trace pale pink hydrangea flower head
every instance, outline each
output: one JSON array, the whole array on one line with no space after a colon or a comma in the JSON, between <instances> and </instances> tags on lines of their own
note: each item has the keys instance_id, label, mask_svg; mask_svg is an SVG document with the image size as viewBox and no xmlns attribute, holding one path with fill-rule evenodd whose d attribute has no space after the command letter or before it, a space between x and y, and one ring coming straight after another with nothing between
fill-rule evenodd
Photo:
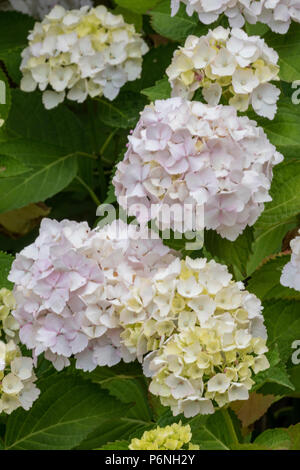
<instances>
[{"instance_id":1,"label":"pale pink hydrangea flower head","mask_svg":"<svg viewBox=\"0 0 300 470\"><path fill-rule=\"evenodd\" d=\"M246 117L238 117L234 107L219 105L215 107L177 97L164 100L159 100L145 108L135 129L129 138L129 145L123 161L119 163L113 182L119 204L131 215L136 216L141 225L153 220L161 230L171 229L180 232L205 229L214 229L223 237L233 241L243 232L247 225L253 225L263 210L264 203L271 200L269 193L272 177L272 167L281 162L283 157L269 141L262 128ZM203 216L201 222L197 214Z\"/></svg>"},{"instance_id":2,"label":"pale pink hydrangea flower head","mask_svg":"<svg viewBox=\"0 0 300 470\"><path fill-rule=\"evenodd\" d=\"M122 359L129 361L133 358L120 343L120 329L118 319L118 309L137 271L146 276L150 274L155 263L168 263L171 255L168 248L164 247L160 240L140 240L132 238L135 233L136 238L148 235L138 233L138 228L128 228L124 222L117 221L103 229L91 230L86 222L79 223L66 220L59 222L45 218L41 225L39 236L33 244L27 247L15 258L9 278L15 284L14 293L16 300L16 308L13 313L20 325L20 339L37 356L43 352L58 370L68 365L71 356L75 356L78 368L91 371L98 365L114 365Z\"/></svg>"}]
</instances>

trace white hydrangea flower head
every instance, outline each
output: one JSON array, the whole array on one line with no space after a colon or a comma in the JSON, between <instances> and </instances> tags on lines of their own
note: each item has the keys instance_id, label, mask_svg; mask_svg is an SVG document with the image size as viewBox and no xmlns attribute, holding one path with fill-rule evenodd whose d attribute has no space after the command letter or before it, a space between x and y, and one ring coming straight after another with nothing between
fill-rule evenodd
<instances>
[{"instance_id":1,"label":"white hydrangea flower head","mask_svg":"<svg viewBox=\"0 0 300 470\"><path fill-rule=\"evenodd\" d=\"M0 369L1 384L0 403L0 412L10 414L18 408L21 407L26 410L29 410L32 406L33 402L38 398L40 391L35 385L36 377L33 368L33 359L29 357L23 357L19 348L13 340L11 340L6 344L2 341L0 341L1 368Z\"/></svg>"},{"instance_id":2,"label":"white hydrangea flower head","mask_svg":"<svg viewBox=\"0 0 300 470\"><path fill-rule=\"evenodd\" d=\"M128 81L134 81L140 76L142 67L142 57L148 50L147 44L135 30L134 26L124 22L122 15L113 15L103 5L95 8L85 6L78 10L66 10L61 6L57 5L41 22L37 22L28 37L29 45L22 53L21 69L23 76L21 83L21 90L31 92L38 88L43 92L43 104L48 109L54 108L66 98L81 103L89 97L104 96L110 100L115 99L123 85Z\"/></svg>"},{"instance_id":3,"label":"white hydrangea flower head","mask_svg":"<svg viewBox=\"0 0 300 470\"><path fill-rule=\"evenodd\" d=\"M249 36L240 28L226 29L220 26L201 37L188 36L184 46L175 51L171 65L166 70L172 89L172 96L181 96L185 98L192 99L196 91L201 88L203 97L208 104L213 105L219 104L221 97L238 110L243 112L247 110L250 104L258 115L273 119L277 110L277 101L281 91L274 85L268 82L279 79L278 55L275 50L267 46L264 40L258 36Z\"/></svg>"},{"instance_id":4,"label":"white hydrangea flower head","mask_svg":"<svg viewBox=\"0 0 300 470\"><path fill-rule=\"evenodd\" d=\"M76 9L86 5L91 6L93 4L91 0L9 0L0 5L0 9L11 10L15 10L20 12L34 17L38 19L43 19L45 15L49 13L53 8L57 4L67 9Z\"/></svg>"},{"instance_id":5,"label":"white hydrangea flower head","mask_svg":"<svg viewBox=\"0 0 300 470\"><path fill-rule=\"evenodd\" d=\"M182 233L192 230L212 229L217 231L221 236L233 241L242 233L246 226L254 224L264 208L264 203L271 200L269 193L272 177L272 167L282 161L283 157L268 140L262 128L246 117L238 117L234 107L220 105L213 107L196 101L192 102L179 97L163 100L159 100L145 108L135 129L129 138L129 145L123 161L119 163L113 182L119 204L131 215L135 215L141 225L152 219L161 230L171 229ZM203 213L204 223L196 216Z\"/></svg>"},{"instance_id":6,"label":"white hydrangea flower head","mask_svg":"<svg viewBox=\"0 0 300 470\"><path fill-rule=\"evenodd\" d=\"M181 1L186 7L187 13L190 17L193 13L197 13L201 22L205 24L210 24L216 21L220 15L225 14L228 18L230 26L239 28L243 27L246 21L253 25L259 22L266 24L276 33L285 34L288 30L292 21L300 23L300 0L171 0L172 15L177 14Z\"/></svg>"},{"instance_id":7,"label":"white hydrangea flower head","mask_svg":"<svg viewBox=\"0 0 300 470\"><path fill-rule=\"evenodd\" d=\"M71 356L75 356L77 369L92 370L98 365L114 365L122 359L129 362L132 358L128 351L120 342L120 326L118 316L118 310L136 275L140 274L144 277L150 276L155 266L166 266L173 257L168 248L164 246L160 239L150 239L149 232L140 232L136 226L129 226L121 221L116 221L112 224L101 229L90 230L87 223L79 223L66 220L61 222L48 219L43 219L38 237L34 243L23 250L14 261L9 278L15 285L14 291L16 307L12 314L20 324L20 339L28 348L32 349L35 357L42 353L59 370L68 365Z\"/></svg>"},{"instance_id":8,"label":"white hydrangea flower head","mask_svg":"<svg viewBox=\"0 0 300 470\"><path fill-rule=\"evenodd\" d=\"M284 266L280 280L280 282L283 286L291 288L300 291L300 230L299 235L292 240L290 244L292 252L291 253L291 258L289 262Z\"/></svg>"},{"instance_id":9,"label":"white hydrangea flower head","mask_svg":"<svg viewBox=\"0 0 300 470\"><path fill-rule=\"evenodd\" d=\"M18 334L19 324L13 317L11 313L15 306L15 299L12 292L6 288L1 288L0 291L0 376L1 383L0 396L0 413L10 414L16 409L21 407L26 410L30 409L33 403L38 397L40 393L39 389L35 386L36 377L33 370L33 359L29 357L22 357L21 351L18 345L19 339Z\"/></svg>"},{"instance_id":10,"label":"white hydrangea flower head","mask_svg":"<svg viewBox=\"0 0 300 470\"><path fill-rule=\"evenodd\" d=\"M2 330L8 339L14 338L17 342L18 336L19 325L11 313L15 306L15 299L13 295L12 291L6 288L1 288L0 291L0 330Z\"/></svg>"},{"instance_id":11,"label":"white hydrangea flower head","mask_svg":"<svg viewBox=\"0 0 300 470\"><path fill-rule=\"evenodd\" d=\"M254 383L252 376L270 366L265 354L268 350L266 346L267 335L262 314L262 305L258 298L245 290L242 282L234 282L226 266L204 259L193 260L188 257L182 261L176 259L167 269L159 269L152 279L136 281L131 298L127 301L121 314L124 330L121 336L126 346L142 361L145 354L150 351L143 361L144 375L151 377L150 392L159 397L163 405L170 406L174 415L182 413L188 418L200 414L212 414L217 406L221 407L233 401L249 399L249 391Z\"/></svg>"}]
</instances>

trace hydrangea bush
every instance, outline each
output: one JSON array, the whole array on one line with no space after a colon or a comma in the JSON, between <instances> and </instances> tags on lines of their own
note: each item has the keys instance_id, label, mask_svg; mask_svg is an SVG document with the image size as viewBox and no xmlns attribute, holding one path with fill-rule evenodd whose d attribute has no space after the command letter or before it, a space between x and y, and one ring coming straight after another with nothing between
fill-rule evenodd
<instances>
[{"instance_id":1,"label":"hydrangea bush","mask_svg":"<svg viewBox=\"0 0 300 470\"><path fill-rule=\"evenodd\" d=\"M0 443L3 449L41 450L46 449L156 450L164 451L300 449L299 381L300 347L300 218L300 129L299 92L300 2L296 0L209 0L141 0L47 1L12 0L0 2Z\"/></svg>"}]
</instances>

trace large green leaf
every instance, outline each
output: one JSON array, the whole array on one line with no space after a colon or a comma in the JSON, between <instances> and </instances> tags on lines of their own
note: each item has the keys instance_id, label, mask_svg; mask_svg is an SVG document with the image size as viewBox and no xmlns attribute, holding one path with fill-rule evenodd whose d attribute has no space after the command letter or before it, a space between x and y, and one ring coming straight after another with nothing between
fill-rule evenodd
<instances>
[{"instance_id":1,"label":"large green leaf","mask_svg":"<svg viewBox=\"0 0 300 470\"><path fill-rule=\"evenodd\" d=\"M208 27L200 24L198 16L195 14L191 17L187 15L185 5L181 5L178 13L173 17L171 17L171 13L170 0L164 0L150 11L151 19L151 25L156 32L163 36L176 41L181 41L185 40L187 36L193 34L197 35L206 34Z\"/></svg>"},{"instance_id":2,"label":"large green leaf","mask_svg":"<svg viewBox=\"0 0 300 470\"><path fill-rule=\"evenodd\" d=\"M12 283L10 283L7 279L8 275L10 271L11 265L14 259L14 257L13 256L6 253L4 253L0 251L0 289L4 287L7 288L12 288Z\"/></svg>"},{"instance_id":3,"label":"large green leaf","mask_svg":"<svg viewBox=\"0 0 300 470\"><path fill-rule=\"evenodd\" d=\"M149 9L153 8L160 0L115 0L116 3L120 6L124 8L132 11L136 13L140 13L142 14L146 13Z\"/></svg>"},{"instance_id":4,"label":"large green leaf","mask_svg":"<svg viewBox=\"0 0 300 470\"><path fill-rule=\"evenodd\" d=\"M215 232L211 230L205 232L205 247L212 256L230 267L235 276L239 280L247 276L247 262L251 254L251 247L253 239L253 230L248 226L241 235L233 242L230 241L223 238ZM238 268L238 272L235 272L234 268Z\"/></svg>"},{"instance_id":5,"label":"large green leaf","mask_svg":"<svg viewBox=\"0 0 300 470\"><path fill-rule=\"evenodd\" d=\"M264 38L268 45L272 47L277 51L279 55L280 77L283 81L292 82L299 79L300 75L300 25L292 22L288 32L285 34L278 34L271 32L267 33Z\"/></svg>"},{"instance_id":6,"label":"large green leaf","mask_svg":"<svg viewBox=\"0 0 300 470\"><path fill-rule=\"evenodd\" d=\"M296 299L300 300L300 293L292 289L285 287L280 284L280 279L283 267L290 261L290 255L280 255L265 262L258 270L254 272L247 286L248 290L258 296L261 300L276 299Z\"/></svg>"},{"instance_id":7,"label":"large green leaf","mask_svg":"<svg viewBox=\"0 0 300 470\"><path fill-rule=\"evenodd\" d=\"M255 380L255 384L253 387L253 391L258 390L260 394L267 395L271 395L282 396L290 393L294 391L295 389L294 385L291 380L288 371L284 362L280 356L279 349L277 343L270 344L270 349L267 354L270 365L270 368L257 374L252 378ZM269 337L269 344L271 341Z\"/></svg>"},{"instance_id":8,"label":"large green leaf","mask_svg":"<svg viewBox=\"0 0 300 470\"><path fill-rule=\"evenodd\" d=\"M140 94L128 91L122 93L112 102L104 98L98 98L99 105L98 110L98 117L100 121L109 126L119 128L129 129L135 126L139 118L139 114L147 103L146 97L141 96Z\"/></svg>"},{"instance_id":9,"label":"large green leaf","mask_svg":"<svg viewBox=\"0 0 300 470\"><path fill-rule=\"evenodd\" d=\"M255 439L254 443L268 448L270 450L280 450L278 449L287 450L300 450L300 423L296 424L296 425L285 428L268 429L261 434Z\"/></svg>"},{"instance_id":10,"label":"large green leaf","mask_svg":"<svg viewBox=\"0 0 300 470\"><path fill-rule=\"evenodd\" d=\"M248 275L251 275L264 259L271 255L282 252L282 241L288 232L296 227L298 223L296 215L291 218L289 222L282 221L277 224L268 226L270 227L259 228L259 220L254 226L254 241L251 248L252 252L247 265L247 271Z\"/></svg>"},{"instance_id":11,"label":"large green leaf","mask_svg":"<svg viewBox=\"0 0 300 470\"><path fill-rule=\"evenodd\" d=\"M64 189L75 178L77 171L77 158L85 159L91 156L87 153L89 149L81 123L74 114L65 107L61 106L51 111L46 111L41 102L41 97L39 93L35 93L28 95L16 90L13 94L13 104L6 125L9 133L0 144L0 154L20 160L20 168L27 166L29 171L23 172L14 170L14 175L4 178L0 178L0 212L4 212L25 206L29 203L43 201Z\"/></svg>"},{"instance_id":12,"label":"large green leaf","mask_svg":"<svg viewBox=\"0 0 300 470\"><path fill-rule=\"evenodd\" d=\"M70 377L65 372L40 381L39 385L42 392L41 396L34 404L30 411L18 410L10 416L7 422L7 429L5 437L5 448L17 450L54 450L71 449L78 445L97 427L102 423L108 422L115 416L121 416L126 411L126 407L97 386L77 377Z\"/></svg>"},{"instance_id":13,"label":"large green leaf","mask_svg":"<svg viewBox=\"0 0 300 470\"><path fill-rule=\"evenodd\" d=\"M169 409L167 409L157 422L158 426L163 427L180 421L184 424L190 424L192 435L192 442L199 445L201 450L229 450L234 442L242 440L239 429L240 424L234 412L229 409L224 409L216 411L213 415L198 415L192 418L187 419L182 415L174 417Z\"/></svg>"},{"instance_id":14,"label":"large green leaf","mask_svg":"<svg viewBox=\"0 0 300 470\"><path fill-rule=\"evenodd\" d=\"M294 158L299 159L300 151L300 135L299 131L300 125L300 106L293 104L290 98L286 97L282 97L278 102L278 109L274 119L272 120L260 117L251 113L251 118L255 119L262 128L263 128L271 142L276 146L277 150L283 154L285 158Z\"/></svg>"},{"instance_id":15,"label":"large green leaf","mask_svg":"<svg viewBox=\"0 0 300 470\"><path fill-rule=\"evenodd\" d=\"M264 211L254 226L256 234L256 236L273 228L280 226L289 222L299 213L300 201L300 194L299 190L300 180L300 161L288 161L290 162L283 163L274 169L274 176L270 192L272 199L272 201L266 204Z\"/></svg>"},{"instance_id":16,"label":"large green leaf","mask_svg":"<svg viewBox=\"0 0 300 470\"><path fill-rule=\"evenodd\" d=\"M125 404L131 405L129 409L124 416L120 417L116 415L111 422L102 424L96 429L82 442L78 448L83 449L99 448L108 442L124 439L128 439L133 436L140 436L145 430L150 429L154 426L154 421L153 414L148 399L148 389L146 380L139 364L122 364L113 367L99 367L91 373L84 373L82 374L85 379L91 380L107 391L121 402Z\"/></svg>"},{"instance_id":17,"label":"large green leaf","mask_svg":"<svg viewBox=\"0 0 300 470\"><path fill-rule=\"evenodd\" d=\"M293 352L292 343L300 338L300 317L299 313L300 309L300 302L291 300L269 300L264 303L264 310L263 312L268 333L268 344L270 349L274 348L276 344L278 346L281 360L285 362L292 358L291 357Z\"/></svg>"},{"instance_id":18,"label":"large green leaf","mask_svg":"<svg viewBox=\"0 0 300 470\"><path fill-rule=\"evenodd\" d=\"M100 384L101 387L107 390L114 396L123 403L134 404L127 416L139 420L145 424L151 422L153 418L153 414L148 402L148 388L146 380L143 374L141 366L135 363L133 364L123 364L113 367L98 367L96 370L89 374L84 374L84 376L96 383Z\"/></svg>"},{"instance_id":19,"label":"large green leaf","mask_svg":"<svg viewBox=\"0 0 300 470\"><path fill-rule=\"evenodd\" d=\"M0 57L8 52L21 47L26 47L27 41L27 37L29 32L32 28L34 24L33 18L18 12L6 12L0 11Z\"/></svg>"},{"instance_id":20,"label":"large green leaf","mask_svg":"<svg viewBox=\"0 0 300 470\"><path fill-rule=\"evenodd\" d=\"M166 99L170 98L171 94L171 87L167 78L163 78L155 83L155 85L153 86L142 90L141 93L147 96L150 101L153 101L162 99Z\"/></svg>"}]
</instances>

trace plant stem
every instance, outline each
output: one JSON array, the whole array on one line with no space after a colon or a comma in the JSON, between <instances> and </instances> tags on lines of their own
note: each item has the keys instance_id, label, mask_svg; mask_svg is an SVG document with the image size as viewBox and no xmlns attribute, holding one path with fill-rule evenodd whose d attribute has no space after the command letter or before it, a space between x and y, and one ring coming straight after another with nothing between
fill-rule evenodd
<instances>
[{"instance_id":1,"label":"plant stem","mask_svg":"<svg viewBox=\"0 0 300 470\"><path fill-rule=\"evenodd\" d=\"M100 150L100 154L102 157L104 153L109 144L114 136L118 130L119 129L114 129L109 135L102 146Z\"/></svg>"},{"instance_id":2,"label":"plant stem","mask_svg":"<svg viewBox=\"0 0 300 470\"><path fill-rule=\"evenodd\" d=\"M101 204L100 200L98 198L94 192L81 177L77 175L76 178L85 189L86 189L97 206L100 206Z\"/></svg>"},{"instance_id":3,"label":"plant stem","mask_svg":"<svg viewBox=\"0 0 300 470\"><path fill-rule=\"evenodd\" d=\"M228 408L223 408L221 411L223 415L224 419L226 423L227 429L230 436L231 440L233 444L239 444L239 442L234 426L228 410Z\"/></svg>"}]
</instances>

